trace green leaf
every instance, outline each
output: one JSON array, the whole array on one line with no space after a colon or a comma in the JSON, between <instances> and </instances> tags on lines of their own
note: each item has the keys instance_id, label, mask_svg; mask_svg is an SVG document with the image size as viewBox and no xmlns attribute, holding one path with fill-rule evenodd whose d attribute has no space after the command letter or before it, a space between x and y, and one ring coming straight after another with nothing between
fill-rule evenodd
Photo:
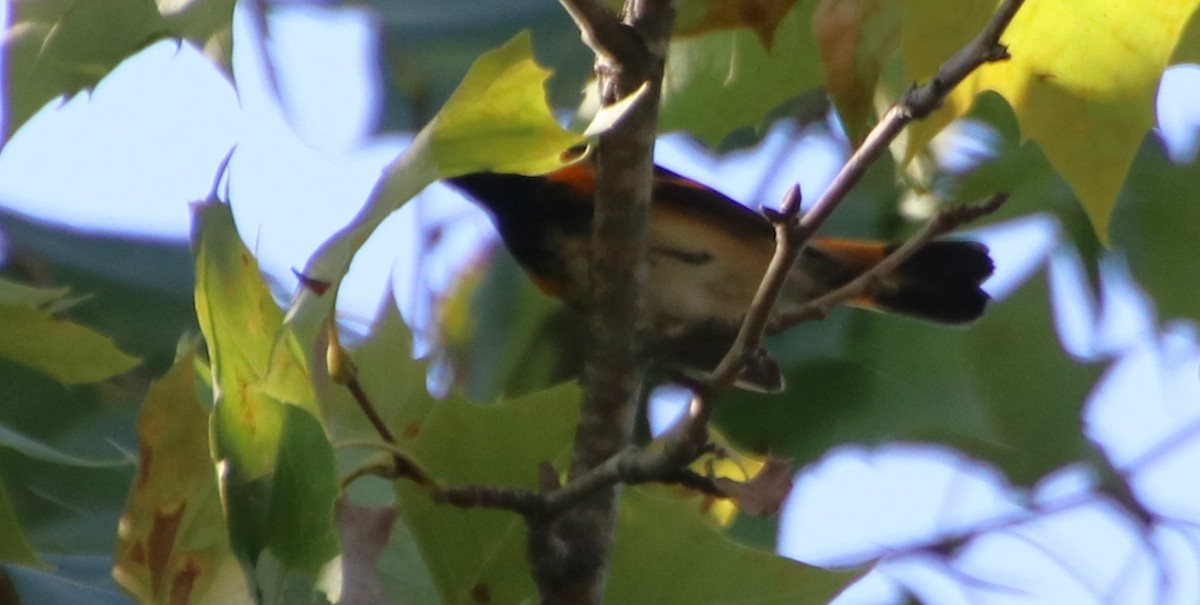
<instances>
[{"instance_id":1,"label":"green leaf","mask_svg":"<svg viewBox=\"0 0 1200 605\"><path fill-rule=\"evenodd\" d=\"M767 49L753 31L741 29L715 31L701 36L679 38L672 41L664 74L659 129L664 132L683 130L714 147L736 129L760 124L773 109L786 101L822 84L822 73L812 32L813 1L800 2L789 12L777 29L771 49Z\"/></svg>"},{"instance_id":2,"label":"green leaf","mask_svg":"<svg viewBox=\"0 0 1200 605\"><path fill-rule=\"evenodd\" d=\"M1002 39L1012 53L1012 59L980 68L950 94L942 110L912 128L909 153L921 148L946 124L969 110L978 91L996 90L1014 107L1023 137L1036 141L1079 198L1101 240L1107 240L1109 214L1143 137L1153 124L1154 101L1159 79L1199 2L1195 0L1136 0L1116 3L1105 0L1047 0L1023 5ZM939 64L960 48L983 27L998 3L993 0L974 0L956 3L952 10L938 0L906 0L901 48L910 81L924 81L934 74Z\"/></svg>"},{"instance_id":3,"label":"green leaf","mask_svg":"<svg viewBox=\"0 0 1200 605\"><path fill-rule=\"evenodd\" d=\"M569 384L523 398L489 406L474 405L456 394L438 402L425 389L426 364L412 359L411 338L393 303L386 305L369 338L353 355L364 390L399 440L399 445L436 478L449 484L482 484L536 488L540 462L567 463L581 395L577 386ZM536 592L525 557L525 528L523 519L511 512L479 509L465 510L434 503L423 490L404 480L396 482L395 492L400 513L384 557L390 569L407 570L399 577L385 579L395 601L409 603L470 603L474 594L487 594L494 603L517 603L535 598ZM355 405L341 397L324 397L323 402L338 441L380 441Z\"/></svg>"},{"instance_id":4,"label":"green leaf","mask_svg":"<svg viewBox=\"0 0 1200 605\"><path fill-rule=\"evenodd\" d=\"M4 46L7 70L4 82L6 120L4 140L47 103L58 97L90 89L122 61L159 39L174 36L194 42L228 70L231 57L231 27L234 0L192 0L184 2L161 0L158 7L152 0L18 0L12 4L9 27Z\"/></svg>"},{"instance_id":5,"label":"green leaf","mask_svg":"<svg viewBox=\"0 0 1200 605\"><path fill-rule=\"evenodd\" d=\"M659 490L627 488L624 493L606 601L614 603L736 603L825 604L858 576L858 572L835 572L805 565L771 553L738 545L711 527L699 510L701 499L697 497L681 498L664 497Z\"/></svg>"},{"instance_id":6,"label":"green leaf","mask_svg":"<svg viewBox=\"0 0 1200 605\"><path fill-rule=\"evenodd\" d=\"M138 365L139 360L122 352L107 338L89 329L74 323L56 318L50 312L28 305L29 300L46 297L46 292L32 293L25 291L26 302L0 303L0 330L5 336L0 342L0 357L38 370L63 383L70 384L97 382L125 372ZM9 294L18 294L10 289Z\"/></svg>"},{"instance_id":7,"label":"green leaf","mask_svg":"<svg viewBox=\"0 0 1200 605\"><path fill-rule=\"evenodd\" d=\"M217 481L217 472L209 453L208 414L197 397L194 353L182 356L168 373L149 388L137 420L140 451L137 479L131 489L126 509L122 515L113 566L113 578L142 603L252 603L252 594L230 544Z\"/></svg>"},{"instance_id":8,"label":"green leaf","mask_svg":"<svg viewBox=\"0 0 1200 605\"><path fill-rule=\"evenodd\" d=\"M1200 204L1196 203L1195 193L1200 190L1200 166L1194 161L1188 165L1176 165L1168 159L1158 137L1148 136L1136 158L1125 188L1113 213L1112 233L1114 247L1125 254L1139 283L1150 292L1162 317L1200 319L1200 263L1195 262L1196 243L1200 241Z\"/></svg>"},{"instance_id":9,"label":"green leaf","mask_svg":"<svg viewBox=\"0 0 1200 605\"><path fill-rule=\"evenodd\" d=\"M392 304L388 305L367 342L354 353L366 390L399 439L401 447L439 481L457 485L479 484L536 489L539 463L548 462L562 469L567 464L578 412L579 388L566 384L525 397L488 406L476 406L455 395L436 402L424 390L424 364L409 359L410 335ZM738 603L737 595L751 595L742 601L824 603L851 579L851 575L814 569L764 552L741 547L719 535L698 511L698 499L667 500L627 490L609 593L611 602L712 602L712 596ZM407 603L473 603L484 597L496 603L530 602L537 598L526 558L526 530L523 519L507 511L461 509L433 503L426 492L409 481L396 481L399 514L384 556L383 570L405 570L385 579L394 600ZM373 439L369 426L343 419L358 412L347 402L340 402L341 410L331 410L332 424L343 429L340 439ZM686 544L690 556L678 557L680 544ZM672 564L689 573L664 573ZM658 598L654 595L673 595L679 598Z\"/></svg>"},{"instance_id":10,"label":"green leaf","mask_svg":"<svg viewBox=\"0 0 1200 605\"><path fill-rule=\"evenodd\" d=\"M15 257L36 259L47 283L69 285L72 292L84 297L82 302L70 306L70 318L114 339L121 348L145 360L139 370L149 376L159 376L172 365L180 335L197 329L193 299L194 265L187 243L140 239L111 234L86 233L60 225L40 223L13 213L0 211L0 222L10 254ZM59 301L46 310L59 310L65 302Z\"/></svg>"},{"instance_id":11,"label":"green leaf","mask_svg":"<svg viewBox=\"0 0 1200 605\"><path fill-rule=\"evenodd\" d=\"M315 582L327 562L337 554L336 535L333 525L333 499L337 489L331 450L317 418L315 395L309 394L300 401L282 402L265 393L260 385L276 350L276 338L284 317L263 282L256 261L237 235L228 205L210 202L195 206L196 311L209 351L216 400L211 419L213 457L222 465L222 486L232 541L244 565L258 561L267 548L290 571L301 572ZM297 384L291 388L312 390L312 384Z\"/></svg>"},{"instance_id":12,"label":"green leaf","mask_svg":"<svg viewBox=\"0 0 1200 605\"><path fill-rule=\"evenodd\" d=\"M26 565L38 565L40 562L23 530L12 504L9 500L2 481L0 481L0 562L7 563L16 563Z\"/></svg>"},{"instance_id":13,"label":"green leaf","mask_svg":"<svg viewBox=\"0 0 1200 605\"><path fill-rule=\"evenodd\" d=\"M0 305L21 305L33 307L43 307L60 300L69 293L69 288L39 288L0 278Z\"/></svg>"}]
</instances>

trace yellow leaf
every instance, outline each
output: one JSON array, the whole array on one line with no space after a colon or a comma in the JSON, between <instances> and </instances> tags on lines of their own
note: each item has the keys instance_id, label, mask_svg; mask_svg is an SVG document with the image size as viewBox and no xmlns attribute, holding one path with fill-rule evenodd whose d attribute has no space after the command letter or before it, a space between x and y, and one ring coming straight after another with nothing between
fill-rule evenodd
<instances>
[{"instance_id":1,"label":"yellow leaf","mask_svg":"<svg viewBox=\"0 0 1200 605\"><path fill-rule=\"evenodd\" d=\"M1101 239L1106 239L1109 213L1142 138L1153 123L1154 101L1159 79L1169 61L1186 24L1200 2L1191 0L1039 0L1024 4L1002 39L1013 55L1010 61L984 66L965 81L951 94L942 110L913 129L909 154L924 146L945 124L968 111L977 93L990 89L999 92L1014 109L1024 137L1037 142L1080 200ZM965 0L952 5L936 0L906 0L901 47L909 78L923 82L935 73L937 66L979 31L998 3L994 0Z\"/></svg>"},{"instance_id":2,"label":"yellow leaf","mask_svg":"<svg viewBox=\"0 0 1200 605\"><path fill-rule=\"evenodd\" d=\"M440 178L482 171L529 174L541 174L563 166L562 152L583 142L584 136L562 129L546 102L544 84L551 72L542 68L533 60L529 32L522 32L503 46L480 57L442 109L428 126L430 147Z\"/></svg>"}]
</instances>

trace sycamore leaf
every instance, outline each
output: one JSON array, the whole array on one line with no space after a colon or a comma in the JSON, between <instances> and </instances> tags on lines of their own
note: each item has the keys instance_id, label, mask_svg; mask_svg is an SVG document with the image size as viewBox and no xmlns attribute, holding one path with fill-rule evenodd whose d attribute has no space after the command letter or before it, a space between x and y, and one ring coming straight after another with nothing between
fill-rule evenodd
<instances>
[{"instance_id":1,"label":"sycamore leaf","mask_svg":"<svg viewBox=\"0 0 1200 605\"><path fill-rule=\"evenodd\" d=\"M211 416L213 457L222 467L221 486L234 548L244 565L266 559L280 562L286 579L309 577L309 589L338 550L333 522L333 504L338 491L331 447L325 437L312 394L284 403L259 388L275 350L275 340L284 316L263 282L256 261L237 235L228 205L212 202L195 205L194 246L196 253L196 312L210 355L215 403ZM291 387L312 390L311 382Z\"/></svg>"},{"instance_id":2,"label":"sycamore leaf","mask_svg":"<svg viewBox=\"0 0 1200 605\"><path fill-rule=\"evenodd\" d=\"M365 389L399 438L399 445L438 480L453 484L482 484L537 489L544 462L564 469L569 459L580 395L578 386L567 384L517 399L487 406L471 404L455 394L437 402L424 391L425 364L410 359L410 336L393 305L387 305L370 338L354 355ZM702 498L690 495L682 499L648 496L636 490L625 490L618 543L609 589L611 602L713 602L714 595L726 602L824 603L853 576L816 569L768 553L742 547L721 536L699 511ZM517 603L537 600L526 557L525 523L512 512L457 508L433 503L426 492L407 481L396 481L399 514L382 558L386 569L404 569L404 573L384 578L391 600L406 603ZM349 402L331 402L331 425L342 428L341 439L372 438L368 426L345 417L359 414ZM663 573L672 566L690 573ZM687 545L687 557L678 556L680 545Z\"/></svg>"},{"instance_id":3,"label":"sycamore leaf","mask_svg":"<svg viewBox=\"0 0 1200 605\"><path fill-rule=\"evenodd\" d=\"M331 311L338 285L356 251L385 218L437 179L479 171L495 171L530 174L546 173L580 158L563 153L585 141L585 137L560 127L545 99L544 83L549 73L534 62L529 33L524 31L502 46L482 55L472 66L460 86L430 123L418 133L411 144L388 168L368 200L352 221L323 243L305 267L304 278L313 283L329 284L320 292L304 287L289 311L289 326L304 344L315 341L319 328ZM611 125L636 102L636 98L596 115L597 123Z\"/></svg>"},{"instance_id":4,"label":"sycamore leaf","mask_svg":"<svg viewBox=\"0 0 1200 605\"><path fill-rule=\"evenodd\" d=\"M791 9L779 25L769 50L750 30L742 29L713 31L700 35L672 39L664 74L659 125L660 131L684 130L711 146L715 146L737 128L761 123L771 110L806 91L821 85L822 75L811 26L813 2L803 2Z\"/></svg>"},{"instance_id":5,"label":"sycamore leaf","mask_svg":"<svg viewBox=\"0 0 1200 605\"><path fill-rule=\"evenodd\" d=\"M477 60L454 93L424 131L429 137L430 153L441 177L484 171L541 174L562 166L562 152L583 142L584 136L562 129L545 101L545 83L551 74L533 61L530 35L525 31L498 49L484 54Z\"/></svg>"},{"instance_id":6,"label":"sycamore leaf","mask_svg":"<svg viewBox=\"0 0 1200 605\"><path fill-rule=\"evenodd\" d=\"M410 334L392 301L388 301L368 340L353 355L365 391L398 438L400 446L438 480L453 484L483 484L537 488L539 463L551 462L562 468L569 459L570 445L578 412L579 388L568 384L513 401L487 406L473 404L456 394L438 402L425 389L426 364L412 359ZM523 519L507 511L465 510L434 503L423 490L402 479L395 486L400 513L385 555L393 569L409 570L405 577L387 580L394 601L408 603L471 603L474 595L487 594L494 603L520 603L537 595L525 557L525 528ZM379 440L352 402L329 397L323 402L338 441Z\"/></svg>"},{"instance_id":7,"label":"sycamore leaf","mask_svg":"<svg viewBox=\"0 0 1200 605\"><path fill-rule=\"evenodd\" d=\"M182 356L167 374L151 386L139 414L137 428L140 445L138 473L121 520L112 573L118 583L144 603L254 603L251 590L231 548L218 489L217 475L208 451L208 415L196 395L194 354Z\"/></svg>"},{"instance_id":8,"label":"sycamore leaf","mask_svg":"<svg viewBox=\"0 0 1200 605\"><path fill-rule=\"evenodd\" d=\"M1023 136L1036 141L1079 198L1101 240L1106 240L1110 212L1143 136L1153 123L1154 101L1160 76L1170 60L1186 24L1200 3L1196 0L1043 0L1024 4L1002 39L1012 54L1011 60L982 67L952 92L942 110L912 128L909 155L924 146L943 126L969 110L977 93L988 89L998 91L1014 109ZM937 0L906 0L901 47L909 79L926 82L943 62L981 29L995 8L996 0L967 0L951 6Z\"/></svg>"},{"instance_id":9,"label":"sycamore leaf","mask_svg":"<svg viewBox=\"0 0 1200 605\"><path fill-rule=\"evenodd\" d=\"M627 488L624 493L606 599L613 603L700 603L825 604L857 577L857 572L835 572L805 565L768 552L739 545L712 528L700 512L697 497L664 497L661 490Z\"/></svg>"},{"instance_id":10,"label":"sycamore leaf","mask_svg":"<svg viewBox=\"0 0 1200 605\"><path fill-rule=\"evenodd\" d=\"M869 131L874 113L875 90L885 62L892 54L899 41L902 11L901 0L821 0L813 16L813 27L821 61L826 73L826 89L837 108L843 125L852 143L856 145L861 142Z\"/></svg>"},{"instance_id":11,"label":"sycamore leaf","mask_svg":"<svg viewBox=\"0 0 1200 605\"><path fill-rule=\"evenodd\" d=\"M764 48L771 48L778 28L785 17L798 0L684 0L680 4L673 34L676 38L702 34L723 29L748 28L757 36Z\"/></svg>"},{"instance_id":12,"label":"sycamore leaf","mask_svg":"<svg viewBox=\"0 0 1200 605\"><path fill-rule=\"evenodd\" d=\"M231 59L231 28L234 0L158 0L158 7L152 0L17 0L11 5L10 24L3 44L6 65L3 96L6 117L3 141L45 104L58 97L90 89L122 61L154 42L165 37L178 37L196 44L228 71Z\"/></svg>"},{"instance_id":13,"label":"sycamore leaf","mask_svg":"<svg viewBox=\"0 0 1200 605\"><path fill-rule=\"evenodd\" d=\"M6 280L0 280L0 335L0 357L40 371L61 382L68 384L97 382L128 371L141 362L119 350L108 338L75 323L57 318L45 307L66 295L66 289L43 289L26 286Z\"/></svg>"}]
</instances>

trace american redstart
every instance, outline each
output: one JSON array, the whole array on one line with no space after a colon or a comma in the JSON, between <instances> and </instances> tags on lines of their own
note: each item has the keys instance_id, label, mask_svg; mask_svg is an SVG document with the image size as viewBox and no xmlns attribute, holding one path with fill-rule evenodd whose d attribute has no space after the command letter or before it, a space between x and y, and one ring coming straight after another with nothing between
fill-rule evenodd
<instances>
[{"instance_id":1,"label":"american redstart","mask_svg":"<svg viewBox=\"0 0 1200 605\"><path fill-rule=\"evenodd\" d=\"M657 166L653 185L648 258L646 338L651 354L671 368L697 377L711 371L730 346L775 250L775 229L765 217L712 188ZM586 160L542 176L478 173L449 179L449 183L487 208L508 250L542 291L580 310L589 302L591 224L596 177L594 166ZM979 287L994 269L986 247L978 242L946 240L927 243L865 297L851 301L852 305L948 324L968 323L981 315L990 297ZM783 314L844 284L877 264L895 247L890 243L815 237L794 266L774 311ZM776 363L763 352L741 375L737 386L769 392L781 391L784 383Z\"/></svg>"}]
</instances>

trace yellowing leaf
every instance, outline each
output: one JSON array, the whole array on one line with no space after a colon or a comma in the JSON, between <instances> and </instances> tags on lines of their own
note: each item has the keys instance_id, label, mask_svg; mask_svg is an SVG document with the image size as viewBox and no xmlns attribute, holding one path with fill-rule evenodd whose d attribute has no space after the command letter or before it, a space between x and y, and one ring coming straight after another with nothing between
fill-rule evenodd
<instances>
[{"instance_id":1,"label":"yellowing leaf","mask_svg":"<svg viewBox=\"0 0 1200 605\"><path fill-rule=\"evenodd\" d=\"M0 357L35 369L63 383L70 384L97 382L127 371L138 365L139 360L120 351L108 338L80 325L57 318L43 307L60 299L67 291L63 289L43 289L26 286L6 280L0 281Z\"/></svg>"},{"instance_id":2,"label":"yellowing leaf","mask_svg":"<svg viewBox=\"0 0 1200 605\"><path fill-rule=\"evenodd\" d=\"M522 32L503 46L480 57L442 109L426 129L429 134L431 151L441 177L484 171L514 173L541 174L562 166L561 153L584 141L584 136L562 129L546 102L544 84L551 74L533 61L531 40L528 32Z\"/></svg>"},{"instance_id":3,"label":"yellowing leaf","mask_svg":"<svg viewBox=\"0 0 1200 605\"><path fill-rule=\"evenodd\" d=\"M285 404L259 388L275 352L276 336L282 326L283 314L267 290L254 259L237 235L228 205L210 202L195 206L194 247L196 251L196 309L211 361L215 405L211 416L213 457L221 464L221 488L235 551L243 562L257 562L265 559L280 562L289 577L303 577L310 591L324 565L338 553L333 522L333 502L338 492L332 452L319 420L312 388L304 374L292 375L300 382L289 389L310 392L290 402L307 406Z\"/></svg>"},{"instance_id":4,"label":"yellowing leaf","mask_svg":"<svg viewBox=\"0 0 1200 605\"><path fill-rule=\"evenodd\" d=\"M820 55L826 74L826 88L838 110L844 127L853 143L857 144L864 139L871 125L876 84L882 71L884 63L894 50L899 40L902 6L900 0L821 0L813 16L813 28Z\"/></svg>"},{"instance_id":5,"label":"yellowing leaf","mask_svg":"<svg viewBox=\"0 0 1200 605\"><path fill-rule=\"evenodd\" d=\"M758 37L764 48L771 48L777 28L798 0L684 0L680 5L674 34L679 37L702 34L718 30L742 27L749 28Z\"/></svg>"},{"instance_id":6,"label":"yellowing leaf","mask_svg":"<svg viewBox=\"0 0 1200 605\"><path fill-rule=\"evenodd\" d=\"M251 592L230 546L218 488L217 475L208 451L208 415L196 395L193 354L180 358L166 375L151 386L139 414L137 429L140 446L138 473L120 522L113 571L114 579L143 603L254 603Z\"/></svg>"},{"instance_id":7,"label":"yellowing leaf","mask_svg":"<svg viewBox=\"0 0 1200 605\"><path fill-rule=\"evenodd\" d=\"M984 66L951 93L944 108L912 131L909 154L923 146L943 126L969 109L978 91L996 90L1012 105L1024 137L1035 140L1080 199L1099 236L1106 240L1109 213L1144 134L1152 126L1155 95L1162 71L1166 68L1186 24L1200 2L1193 0L1041 0L1025 3L1002 39L1013 55L1010 61ZM994 0L967 0L949 5L938 0L905 0L902 50L910 79L925 82L942 62L979 31L997 4Z\"/></svg>"},{"instance_id":8,"label":"yellowing leaf","mask_svg":"<svg viewBox=\"0 0 1200 605\"><path fill-rule=\"evenodd\" d=\"M307 279L329 285L327 296L307 286L293 303L287 321L302 343L311 343L331 311L337 288L356 251L385 218L437 179L479 171L492 171L536 174L551 171L576 158L564 158L563 153L586 139L559 126L545 99L544 83L549 73L534 63L528 32L523 32L501 47L480 56L446 104L387 170L364 206L351 222L324 243L309 261L303 273ZM606 124L616 121L610 116L605 116Z\"/></svg>"}]
</instances>

